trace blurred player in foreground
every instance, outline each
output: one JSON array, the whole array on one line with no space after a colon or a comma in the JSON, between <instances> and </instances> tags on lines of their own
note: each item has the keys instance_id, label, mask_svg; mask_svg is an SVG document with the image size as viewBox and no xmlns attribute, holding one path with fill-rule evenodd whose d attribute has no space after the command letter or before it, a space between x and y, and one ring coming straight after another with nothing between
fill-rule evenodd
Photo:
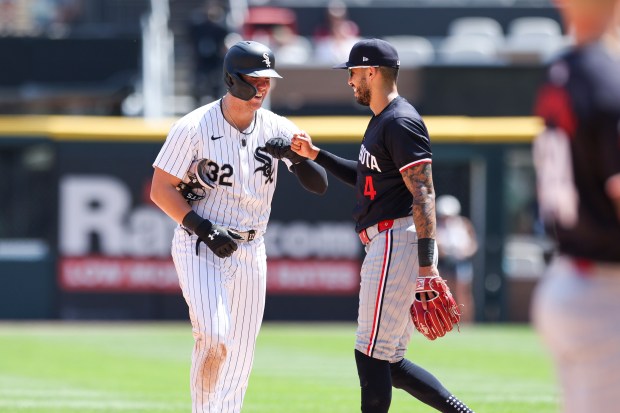
<instances>
[{"instance_id":1,"label":"blurred player in foreground","mask_svg":"<svg viewBox=\"0 0 620 413\"><path fill-rule=\"evenodd\" d=\"M546 129L534 142L534 159L537 172L539 202L541 215L550 232L557 239L558 251L535 294L532 311L536 326L553 356L562 391L562 409L563 413L614 412L620 409L620 127L620 2L616 0L564 0L556 3L576 42L575 46L550 66L547 83L541 88L535 112L545 120Z\"/></svg>"},{"instance_id":2,"label":"blurred player in foreground","mask_svg":"<svg viewBox=\"0 0 620 413\"><path fill-rule=\"evenodd\" d=\"M243 41L233 45L224 58L224 71L228 91L224 97L193 111L175 123L155 161L151 197L162 210L179 224L175 231L172 246L172 254L183 295L188 305L195 343L192 356L191 377L192 413L240 413L253 361L255 344L264 312L266 284L266 256L264 238L277 180L277 164L264 148L269 141L279 141L300 131L289 121L261 107L270 89L272 77L280 77L275 70L275 58L270 49L260 43ZM323 194L328 186L325 171L317 165L301 158L285 161L304 187L312 192Z\"/></svg>"},{"instance_id":3,"label":"blurred player in foreground","mask_svg":"<svg viewBox=\"0 0 620 413\"><path fill-rule=\"evenodd\" d=\"M357 335L355 347L355 357L361 388L361 410L365 413L388 413L392 397L392 386L402 389L440 412L449 413L471 413L470 409L446 389L432 374L404 358L415 325L422 334L431 339L442 336L458 321L458 308L437 269L435 200L431 169L432 155L430 141L424 122L413 106L398 94L396 83L400 64L396 50L387 42L375 38L357 42L351 50L348 62L335 67L349 71L348 83L353 89L356 102L371 108L373 115L363 138L358 161L343 159L313 145L309 136L302 134L294 137L290 146L294 152L314 160L344 182L356 188L356 205L354 212L357 230L366 249L366 256L362 266ZM410 309L418 304L420 319L410 315ZM435 321L429 325L424 324L429 318Z\"/></svg>"}]
</instances>

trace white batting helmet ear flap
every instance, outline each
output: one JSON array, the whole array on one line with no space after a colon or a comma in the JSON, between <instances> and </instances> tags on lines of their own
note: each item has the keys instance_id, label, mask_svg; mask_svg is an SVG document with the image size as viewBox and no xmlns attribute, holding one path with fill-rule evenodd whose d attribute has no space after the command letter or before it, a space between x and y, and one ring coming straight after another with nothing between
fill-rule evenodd
<instances>
[{"instance_id":1,"label":"white batting helmet ear flap","mask_svg":"<svg viewBox=\"0 0 620 413\"><path fill-rule=\"evenodd\" d=\"M238 74L234 73L230 73L226 71L224 77L224 79L230 93L234 96L240 99L247 101L251 100L256 94L257 90L254 86L247 82L243 79Z\"/></svg>"}]
</instances>

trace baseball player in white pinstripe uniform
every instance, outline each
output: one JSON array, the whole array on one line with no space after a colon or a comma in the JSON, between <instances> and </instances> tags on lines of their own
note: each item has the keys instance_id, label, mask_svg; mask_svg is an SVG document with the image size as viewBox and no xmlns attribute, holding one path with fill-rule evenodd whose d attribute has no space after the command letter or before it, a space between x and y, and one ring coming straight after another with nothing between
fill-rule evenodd
<instances>
[{"instance_id":1,"label":"baseball player in white pinstripe uniform","mask_svg":"<svg viewBox=\"0 0 620 413\"><path fill-rule=\"evenodd\" d=\"M270 78L279 76L275 70L275 59L272 51L260 43L244 41L232 46L225 57L224 68L228 92L223 98L197 109L180 119L172 128L155 161L151 197L160 208L180 225L175 230L172 246L172 254L183 295L188 305L195 343L193 351L190 378L193 413L229 413L240 412L253 361L255 343L263 316L266 284L266 256L264 238L277 178L277 164L265 149L265 144L270 140L290 137L299 131L291 122L261 107L270 87ZM285 162L305 188L321 195L327 188L326 172L314 163L300 159Z\"/></svg>"}]
</instances>

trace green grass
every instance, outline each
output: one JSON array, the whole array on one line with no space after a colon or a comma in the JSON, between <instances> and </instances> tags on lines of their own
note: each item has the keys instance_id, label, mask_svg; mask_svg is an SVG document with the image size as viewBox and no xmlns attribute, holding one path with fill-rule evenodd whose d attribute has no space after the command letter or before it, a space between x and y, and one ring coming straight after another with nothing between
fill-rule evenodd
<instances>
[{"instance_id":1,"label":"green grass","mask_svg":"<svg viewBox=\"0 0 620 413\"><path fill-rule=\"evenodd\" d=\"M143 324L59 323L25 324L3 323L0 327L0 412L40 413L137 412L190 412L188 376L192 339L189 323ZM477 412L510 413L536 412L547 413L557 412L557 394L550 364L536 336L528 326L464 326L460 334L453 333L433 343L415 334L407 357L430 370L454 393ZM244 406L244 413L303 412L324 413L359 412L359 388L353 355L354 324L286 324L268 323L261 329L254 368ZM403 392L395 389L391 413L435 412Z\"/></svg>"}]
</instances>

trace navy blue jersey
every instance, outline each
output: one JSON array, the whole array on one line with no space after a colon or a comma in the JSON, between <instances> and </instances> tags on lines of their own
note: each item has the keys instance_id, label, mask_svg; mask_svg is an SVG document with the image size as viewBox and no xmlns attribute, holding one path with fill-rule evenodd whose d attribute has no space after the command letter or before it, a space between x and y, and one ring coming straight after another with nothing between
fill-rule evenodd
<instances>
[{"instance_id":1,"label":"navy blue jersey","mask_svg":"<svg viewBox=\"0 0 620 413\"><path fill-rule=\"evenodd\" d=\"M605 185L610 177L620 173L620 57L611 55L602 43L593 43L570 52L550 66L548 83L541 89L536 107L536 113L544 118L547 128L535 142L534 153L537 168L539 201L541 213L552 234L556 235L560 252L575 257L598 261L620 262L620 223L613 204L606 192Z\"/></svg>"},{"instance_id":2,"label":"navy blue jersey","mask_svg":"<svg viewBox=\"0 0 620 413\"><path fill-rule=\"evenodd\" d=\"M353 216L356 221L356 230L360 231L383 220L404 217L412 214L413 197L403 181L401 172L408 168L421 163L431 162L432 154L430 141L427 129L421 117L412 105L405 98L397 97L391 101L381 113L371 118L365 133L360 150L357 166L356 203Z\"/></svg>"}]
</instances>

